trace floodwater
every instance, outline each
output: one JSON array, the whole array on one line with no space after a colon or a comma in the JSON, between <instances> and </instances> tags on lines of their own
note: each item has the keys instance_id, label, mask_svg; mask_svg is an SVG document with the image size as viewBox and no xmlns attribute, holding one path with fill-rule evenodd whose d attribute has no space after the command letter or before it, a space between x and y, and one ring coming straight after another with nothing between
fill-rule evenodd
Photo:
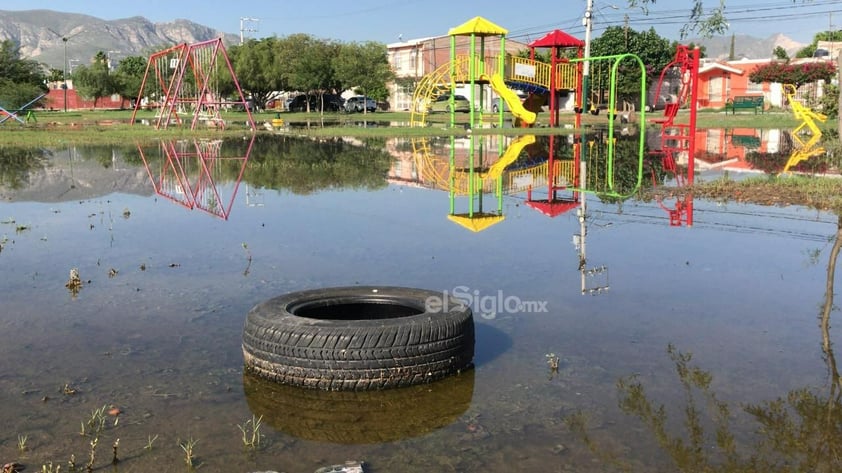
<instances>
[{"instance_id":1,"label":"floodwater","mask_svg":"<svg viewBox=\"0 0 842 473\"><path fill-rule=\"evenodd\" d=\"M184 451L193 443L193 467L205 472L258 471L311 472L322 466L363 459L371 472L556 471L695 471L730 460L732 465L798 465L813 471L831 471L840 464L831 453L840 439L836 360L822 342L840 339L837 329L820 324L832 306L838 216L799 207L765 207L698 200L641 201L586 197L551 217L536 210L522 190L484 196L483 205L504 218L476 233L446 217L465 211L468 199L456 194L453 205L435 166L454 147L456 159L465 159L466 139L419 144L397 140L310 140L281 136L223 142L36 150L4 149L0 169L0 328L2 332L0 380L1 463L18 461L34 472L50 461L67 471L71 457L79 469L90 463L94 411L119 407L119 416L104 415L92 468L124 472L189 470ZM293 290L346 285L410 286L454 293L473 302L477 335L475 369L443 381L411 389L373 393L324 393L279 386L243 375L241 337L246 311L261 301ZM252 419L261 419L258 446L244 447L251 438ZM734 452L717 445L717 435L736 438ZM78 270L81 286L66 288L73 268Z\"/></svg>"}]
</instances>

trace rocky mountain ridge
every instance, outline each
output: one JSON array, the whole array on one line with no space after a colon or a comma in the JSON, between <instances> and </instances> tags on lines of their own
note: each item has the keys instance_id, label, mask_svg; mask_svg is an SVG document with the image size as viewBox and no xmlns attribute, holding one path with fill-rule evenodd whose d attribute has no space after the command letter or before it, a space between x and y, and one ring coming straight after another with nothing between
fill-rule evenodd
<instances>
[{"instance_id":1,"label":"rocky mountain ridge","mask_svg":"<svg viewBox=\"0 0 842 473\"><path fill-rule=\"evenodd\" d=\"M19 45L22 56L30 58L57 69L62 69L66 57L70 68L77 64L88 64L98 51L106 52L115 62L126 56L138 55L146 56L150 53L180 43L192 43L222 37L227 45L238 41L237 35L229 34L183 19L162 23L154 23L143 17L136 17L114 20L105 20L87 15L44 10L8 11L0 10L0 40L9 39Z\"/></svg>"},{"instance_id":2,"label":"rocky mountain ridge","mask_svg":"<svg viewBox=\"0 0 842 473\"><path fill-rule=\"evenodd\" d=\"M88 63L98 51L105 52L116 61L130 55L146 56L150 53L183 42L190 43L223 37L226 44L235 44L238 40L238 35L225 33L184 19L179 19L163 23L154 23L143 17L134 17L115 20L105 20L87 15L46 10L8 11L0 10L0 40L9 39L20 45L22 55L46 64L50 67L59 69L63 67L65 56L71 70L75 65ZM718 37L690 39L686 41L706 47L707 57L715 59L728 59L733 45L734 59L746 58L757 59L772 57L772 51L779 45L792 57L806 45L795 41L781 33L763 39L745 35L726 34Z\"/></svg>"}]
</instances>

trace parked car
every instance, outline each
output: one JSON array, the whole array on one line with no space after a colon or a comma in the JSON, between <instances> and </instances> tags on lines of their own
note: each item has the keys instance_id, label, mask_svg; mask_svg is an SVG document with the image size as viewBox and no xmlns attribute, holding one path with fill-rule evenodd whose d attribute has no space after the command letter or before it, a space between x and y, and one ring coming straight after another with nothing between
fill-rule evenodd
<instances>
[{"instance_id":1,"label":"parked car","mask_svg":"<svg viewBox=\"0 0 842 473\"><path fill-rule=\"evenodd\" d=\"M436 97L435 101L430 104L429 111L432 112L450 112L450 97L449 93ZM453 110L456 112L470 112L470 103L468 99L461 95L453 95L454 102L453 105Z\"/></svg>"},{"instance_id":2,"label":"parked car","mask_svg":"<svg viewBox=\"0 0 842 473\"><path fill-rule=\"evenodd\" d=\"M528 93L519 90L515 92L521 103L528 97ZM499 112L499 99L494 99L492 107L492 111L495 113ZM507 101L503 101L503 112L510 112L510 107Z\"/></svg>"},{"instance_id":3,"label":"parked car","mask_svg":"<svg viewBox=\"0 0 842 473\"><path fill-rule=\"evenodd\" d=\"M342 110L344 103L341 97L333 94L313 95L302 94L292 99L288 105L289 112L305 112L308 110L307 105L309 101L309 111L314 112L322 111L322 100L324 104L324 111L335 112Z\"/></svg>"},{"instance_id":4,"label":"parked car","mask_svg":"<svg viewBox=\"0 0 842 473\"><path fill-rule=\"evenodd\" d=\"M377 104L375 100L369 97L359 96L350 97L345 103L344 108L346 112L363 112L363 110L370 112L375 112L377 108Z\"/></svg>"}]
</instances>

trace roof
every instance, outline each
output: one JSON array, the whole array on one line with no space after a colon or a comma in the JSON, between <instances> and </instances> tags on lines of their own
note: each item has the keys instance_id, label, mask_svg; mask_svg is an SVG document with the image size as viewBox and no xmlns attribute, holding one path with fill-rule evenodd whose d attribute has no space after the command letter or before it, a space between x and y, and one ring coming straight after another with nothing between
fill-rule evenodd
<instances>
[{"instance_id":1,"label":"roof","mask_svg":"<svg viewBox=\"0 0 842 473\"><path fill-rule=\"evenodd\" d=\"M456 27L450 29L448 33L449 36L465 35L504 35L508 34L508 30L499 26L484 18L479 16L477 16Z\"/></svg>"},{"instance_id":2,"label":"roof","mask_svg":"<svg viewBox=\"0 0 842 473\"><path fill-rule=\"evenodd\" d=\"M717 62L713 62L704 65L699 69L698 73L703 74L716 69L722 70L733 74L742 75L744 71L740 69L732 67L722 63Z\"/></svg>"},{"instance_id":3,"label":"roof","mask_svg":"<svg viewBox=\"0 0 842 473\"><path fill-rule=\"evenodd\" d=\"M584 41L578 39L569 34L557 29L550 32L543 37L530 43L529 46L534 48L539 47L580 47L584 46Z\"/></svg>"},{"instance_id":4,"label":"roof","mask_svg":"<svg viewBox=\"0 0 842 473\"><path fill-rule=\"evenodd\" d=\"M526 201L526 205L537 210L543 214L550 217L555 217L581 205L580 203L572 200L557 200L553 201L541 200L534 200L532 201Z\"/></svg>"},{"instance_id":5,"label":"roof","mask_svg":"<svg viewBox=\"0 0 842 473\"><path fill-rule=\"evenodd\" d=\"M483 213L474 213L472 217L465 214L458 214L448 215L448 219L474 232L480 232L501 221L505 218L503 215Z\"/></svg>"}]
</instances>

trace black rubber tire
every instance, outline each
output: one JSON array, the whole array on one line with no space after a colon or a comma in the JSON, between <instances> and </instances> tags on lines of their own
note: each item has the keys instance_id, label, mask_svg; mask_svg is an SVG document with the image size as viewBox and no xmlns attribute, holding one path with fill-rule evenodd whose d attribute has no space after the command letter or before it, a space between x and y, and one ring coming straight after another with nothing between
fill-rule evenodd
<instances>
[{"instance_id":1,"label":"black rubber tire","mask_svg":"<svg viewBox=\"0 0 842 473\"><path fill-rule=\"evenodd\" d=\"M246 371L283 384L334 391L341 390L361 391L410 386L434 381L470 368L473 360L475 339L472 310L460 301L449 296L441 310L427 311L426 302L430 297L443 302L444 293L421 289L394 287L365 287L355 286L294 292L271 299L255 306L246 317L242 346Z\"/></svg>"},{"instance_id":2,"label":"black rubber tire","mask_svg":"<svg viewBox=\"0 0 842 473\"><path fill-rule=\"evenodd\" d=\"M456 422L469 408L473 397L475 370L468 370L456 375L428 384L403 388L363 392L330 392L283 385L257 377L249 373L243 374L243 387L245 398L251 412L256 416L262 416L264 422L275 430L303 440L348 444L376 444L398 441L424 435Z\"/></svg>"}]
</instances>

